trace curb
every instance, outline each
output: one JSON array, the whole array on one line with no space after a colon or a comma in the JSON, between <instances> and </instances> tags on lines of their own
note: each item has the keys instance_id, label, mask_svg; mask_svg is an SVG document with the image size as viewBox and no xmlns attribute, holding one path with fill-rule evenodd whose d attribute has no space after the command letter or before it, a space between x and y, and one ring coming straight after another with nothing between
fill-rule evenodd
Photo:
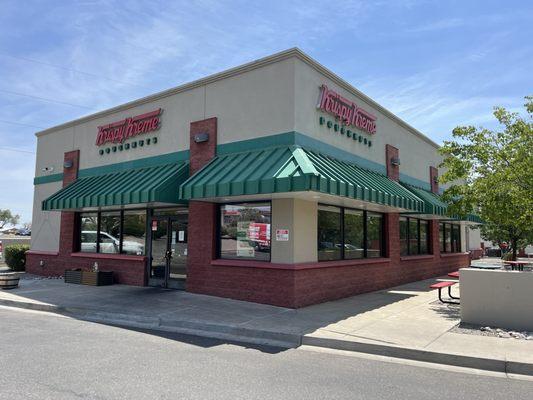
<instances>
[{"instance_id":1,"label":"curb","mask_svg":"<svg viewBox=\"0 0 533 400\"><path fill-rule=\"evenodd\" d=\"M0 306L4 306L52 313L82 320L126 327L145 329L164 332L187 334L212 338L243 342L287 348L295 348L301 345L301 335L270 331L245 328L238 326L225 325L186 320L177 320L165 321L158 317L143 316L108 312L95 309L68 307L0 299Z\"/></svg>"},{"instance_id":2,"label":"curb","mask_svg":"<svg viewBox=\"0 0 533 400\"><path fill-rule=\"evenodd\" d=\"M357 352L410 360L477 369L512 374L525 375L529 375L533 376L533 364L494 358L486 358L446 353L435 352L422 349L361 342L356 342L338 339L328 338L321 338L305 335L302 339L302 345Z\"/></svg>"},{"instance_id":3,"label":"curb","mask_svg":"<svg viewBox=\"0 0 533 400\"><path fill-rule=\"evenodd\" d=\"M216 324L187 320L179 320L165 321L158 317L143 316L108 312L95 309L84 309L0 299L0 306L4 306L52 313L88 321L133 328L146 329L163 332L186 334L219 339L287 348L296 348L302 345L370 354L396 358L491 371L512 374L533 376L533 364L494 358L486 358L436 352L420 349L362 342L358 342L329 338L322 338L313 336L245 328L238 326Z\"/></svg>"}]
</instances>

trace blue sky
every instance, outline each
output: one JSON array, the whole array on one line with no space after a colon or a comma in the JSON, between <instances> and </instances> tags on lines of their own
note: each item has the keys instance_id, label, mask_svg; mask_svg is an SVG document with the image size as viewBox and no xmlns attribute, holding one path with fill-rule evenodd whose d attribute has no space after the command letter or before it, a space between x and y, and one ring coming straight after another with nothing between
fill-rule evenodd
<instances>
[{"instance_id":1,"label":"blue sky","mask_svg":"<svg viewBox=\"0 0 533 400\"><path fill-rule=\"evenodd\" d=\"M298 47L437 142L445 140L457 124L492 126L492 106L499 105L518 111L524 102L523 97L533 93L533 1L427 1L423 0L299 1L116 1L111 0L59 1L3 0L0 17L0 208L9 208L22 216L22 222L31 221L36 131L205 76L291 47Z\"/></svg>"}]
</instances>

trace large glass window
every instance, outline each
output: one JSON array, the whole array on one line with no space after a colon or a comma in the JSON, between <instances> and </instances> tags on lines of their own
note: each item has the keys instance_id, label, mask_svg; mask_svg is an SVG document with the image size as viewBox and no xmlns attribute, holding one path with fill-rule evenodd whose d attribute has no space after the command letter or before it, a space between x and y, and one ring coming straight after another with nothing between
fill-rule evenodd
<instances>
[{"instance_id":1,"label":"large glass window","mask_svg":"<svg viewBox=\"0 0 533 400\"><path fill-rule=\"evenodd\" d=\"M342 245L341 222L341 209L337 207L327 206L318 206L318 261L333 260L337 260L342 258Z\"/></svg>"},{"instance_id":2,"label":"large glass window","mask_svg":"<svg viewBox=\"0 0 533 400\"><path fill-rule=\"evenodd\" d=\"M381 257L382 253L383 229L383 219L381 214L371 213L367 213L367 257L374 258Z\"/></svg>"},{"instance_id":3,"label":"large glass window","mask_svg":"<svg viewBox=\"0 0 533 400\"><path fill-rule=\"evenodd\" d=\"M84 252L97 253L97 243L98 221L98 213L86 213L81 215L80 222L80 251Z\"/></svg>"},{"instance_id":4,"label":"large glass window","mask_svg":"<svg viewBox=\"0 0 533 400\"><path fill-rule=\"evenodd\" d=\"M445 238L445 252L450 252L452 251L451 244L451 225L449 224L445 224L444 236Z\"/></svg>"},{"instance_id":5,"label":"large glass window","mask_svg":"<svg viewBox=\"0 0 533 400\"><path fill-rule=\"evenodd\" d=\"M440 231L440 244L441 252L461 252L461 228L459 224L442 223L439 225Z\"/></svg>"},{"instance_id":6,"label":"large glass window","mask_svg":"<svg viewBox=\"0 0 533 400\"><path fill-rule=\"evenodd\" d=\"M117 211L93 213L83 213L79 214L80 222L80 230L79 234L80 244L79 248L81 252L88 252L108 254L116 254L120 253L134 255L145 255L146 223L146 211Z\"/></svg>"},{"instance_id":7,"label":"large glass window","mask_svg":"<svg viewBox=\"0 0 533 400\"><path fill-rule=\"evenodd\" d=\"M429 252L428 244L429 240L429 222L425 220L421 220L419 221L420 225L419 229L420 233L420 239L419 244L420 242L419 250L420 248L420 254L428 254Z\"/></svg>"},{"instance_id":8,"label":"large glass window","mask_svg":"<svg viewBox=\"0 0 533 400\"><path fill-rule=\"evenodd\" d=\"M427 254L429 253L428 243L429 241L429 221L406 217L400 217L400 248L402 256L410 255Z\"/></svg>"},{"instance_id":9,"label":"large glass window","mask_svg":"<svg viewBox=\"0 0 533 400\"><path fill-rule=\"evenodd\" d=\"M120 251L120 241L121 219L120 212L107 212L105 213L101 213L100 218L99 245L99 252L109 254L118 254Z\"/></svg>"},{"instance_id":10,"label":"large glass window","mask_svg":"<svg viewBox=\"0 0 533 400\"><path fill-rule=\"evenodd\" d=\"M219 246L220 258L229 259L250 259L264 261L270 261L271 237L271 203L241 203L239 204L228 204L220 206L220 227Z\"/></svg>"},{"instance_id":11,"label":"large glass window","mask_svg":"<svg viewBox=\"0 0 533 400\"><path fill-rule=\"evenodd\" d=\"M419 242L418 244L419 236L419 232L418 219L410 218L409 221L409 254L420 254L419 249Z\"/></svg>"},{"instance_id":12,"label":"large glass window","mask_svg":"<svg viewBox=\"0 0 533 400\"><path fill-rule=\"evenodd\" d=\"M408 242L409 238L409 222L408 218L404 217L400 217L399 221L400 237L400 253L403 257L404 256L409 254L409 246Z\"/></svg>"},{"instance_id":13,"label":"large glass window","mask_svg":"<svg viewBox=\"0 0 533 400\"><path fill-rule=\"evenodd\" d=\"M146 231L146 212L142 211L124 211L122 237L123 239L121 251L123 254L140 255L145 255Z\"/></svg>"},{"instance_id":14,"label":"large glass window","mask_svg":"<svg viewBox=\"0 0 533 400\"><path fill-rule=\"evenodd\" d=\"M452 226L452 252L460 252L461 250L460 228L460 226L455 224L453 225Z\"/></svg>"},{"instance_id":15,"label":"large glass window","mask_svg":"<svg viewBox=\"0 0 533 400\"><path fill-rule=\"evenodd\" d=\"M383 252L383 219L381 214L364 211L324 205L319 205L318 210L318 239L317 243L318 251L318 260L322 261L346 259L358 259L366 257L381 257Z\"/></svg>"},{"instance_id":16,"label":"large glass window","mask_svg":"<svg viewBox=\"0 0 533 400\"><path fill-rule=\"evenodd\" d=\"M346 209L344 215L344 257L347 259L356 259L364 257L364 215L363 211ZM319 222L319 228L320 226L320 220Z\"/></svg>"}]
</instances>

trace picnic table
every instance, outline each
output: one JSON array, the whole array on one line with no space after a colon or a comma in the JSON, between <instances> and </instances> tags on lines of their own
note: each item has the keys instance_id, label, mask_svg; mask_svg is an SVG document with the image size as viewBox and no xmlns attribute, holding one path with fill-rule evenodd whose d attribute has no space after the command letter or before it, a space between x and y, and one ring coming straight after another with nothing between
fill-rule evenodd
<instances>
[{"instance_id":1,"label":"picnic table","mask_svg":"<svg viewBox=\"0 0 533 400\"><path fill-rule=\"evenodd\" d=\"M509 265L511 266L512 270L524 271L523 270L525 265L531 264L531 262L529 261L504 261L504 264Z\"/></svg>"}]
</instances>

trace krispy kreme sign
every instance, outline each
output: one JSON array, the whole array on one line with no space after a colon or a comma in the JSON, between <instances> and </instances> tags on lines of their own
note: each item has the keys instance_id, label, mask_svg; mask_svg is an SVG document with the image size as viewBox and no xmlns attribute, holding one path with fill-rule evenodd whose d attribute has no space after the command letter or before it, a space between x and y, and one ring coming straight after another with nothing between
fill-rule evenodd
<instances>
[{"instance_id":1,"label":"krispy kreme sign","mask_svg":"<svg viewBox=\"0 0 533 400\"><path fill-rule=\"evenodd\" d=\"M127 139L159 129L161 121L160 120L162 110L161 108L144 114L139 115L98 127L98 131L96 141L96 146L101 146L108 143L118 144L122 143Z\"/></svg>"},{"instance_id":2,"label":"krispy kreme sign","mask_svg":"<svg viewBox=\"0 0 533 400\"><path fill-rule=\"evenodd\" d=\"M351 101L343 97L323 84L320 88L320 94L317 108L332 115L341 120L342 124L353 126L372 134L376 134L376 117L370 113L359 107Z\"/></svg>"}]
</instances>

